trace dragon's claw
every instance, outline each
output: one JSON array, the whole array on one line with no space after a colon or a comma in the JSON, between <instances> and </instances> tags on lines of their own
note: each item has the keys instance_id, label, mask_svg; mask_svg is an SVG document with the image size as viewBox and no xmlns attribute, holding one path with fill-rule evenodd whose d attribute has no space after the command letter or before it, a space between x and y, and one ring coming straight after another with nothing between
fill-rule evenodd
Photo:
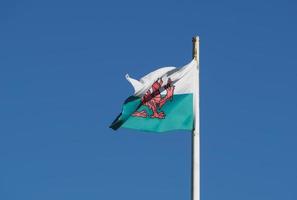
<instances>
[{"instance_id":1,"label":"dragon's claw","mask_svg":"<svg viewBox=\"0 0 297 200\"><path fill-rule=\"evenodd\" d=\"M155 118L164 119L165 117L165 113L163 112L156 113L158 112L154 113L151 117L151 118Z\"/></svg>"}]
</instances>

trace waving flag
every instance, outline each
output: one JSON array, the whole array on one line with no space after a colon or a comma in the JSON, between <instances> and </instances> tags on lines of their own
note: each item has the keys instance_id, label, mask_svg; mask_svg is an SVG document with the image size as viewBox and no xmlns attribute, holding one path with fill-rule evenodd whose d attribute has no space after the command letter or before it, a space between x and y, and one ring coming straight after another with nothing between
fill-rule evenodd
<instances>
[{"instance_id":1,"label":"waving flag","mask_svg":"<svg viewBox=\"0 0 297 200\"><path fill-rule=\"evenodd\" d=\"M146 131L163 132L173 130L193 130L194 122L194 99L198 93L198 74L197 61L193 59L190 63L180 68L172 67L166 67L160 68L148 74L140 79L139 81L126 75L127 80L131 83L135 90L134 95L129 97L124 103L122 112L112 124L110 127L115 130L121 127Z\"/></svg>"}]
</instances>

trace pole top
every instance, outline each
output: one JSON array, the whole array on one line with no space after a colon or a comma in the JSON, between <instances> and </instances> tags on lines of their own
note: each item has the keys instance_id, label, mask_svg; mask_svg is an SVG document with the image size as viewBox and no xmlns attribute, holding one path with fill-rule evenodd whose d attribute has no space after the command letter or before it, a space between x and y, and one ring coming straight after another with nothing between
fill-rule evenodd
<instances>
[{"instance_id":1,"label":"pole top","mask_svg":"<svg viewBox=\"0 0 297 200\"><path fill-rule=\"evenodd\" d=\"M199 54L198 50L199 46L198 48L199 42L199 36L194 36L192 39L193 45L193 49L192 54L193 60L194 58L197 62L198 60L198 55L199 57L198 53Z\"/></svg>"},{"instance_id":2,"label":"pole top","mask_svg":"<svg viewBox=\"0 0 297 200\"><path fill-rule=\"evenodd\" d=\"M192 39L193 42L196 41L194 42L199 41L199 36L196 36L192 37Z\"/></svg>"}]
</instances>

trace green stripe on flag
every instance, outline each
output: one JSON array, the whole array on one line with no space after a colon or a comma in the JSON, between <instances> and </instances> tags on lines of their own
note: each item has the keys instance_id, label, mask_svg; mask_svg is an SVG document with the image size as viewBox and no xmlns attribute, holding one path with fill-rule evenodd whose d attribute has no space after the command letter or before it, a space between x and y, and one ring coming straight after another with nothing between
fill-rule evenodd
<instances>
[{"instance_id":1,"label":"green stripe on flag","mask_svg":"<svg viewBox=\"0 0 297 200\"><path fill-rule=\"evenodd\" d=\"M112 123L111 128L115 129L115 130L121 127L140 130L146 131L159 132L163 132L173 130L193 130L193 123L194 119L193 114L193 94L179 94L173 96L172 100L167 101L157 112L165 112L165 119L151 118L149 116L152 115L152 111L146 106L141 104L141 99L137 97L133 96L129 97L126 101L123 106L123 110L120 116ZM148 113L148 117L137 117L132 115L136 110L139 111L145 110Z\"/></svg>"}]
</instances>

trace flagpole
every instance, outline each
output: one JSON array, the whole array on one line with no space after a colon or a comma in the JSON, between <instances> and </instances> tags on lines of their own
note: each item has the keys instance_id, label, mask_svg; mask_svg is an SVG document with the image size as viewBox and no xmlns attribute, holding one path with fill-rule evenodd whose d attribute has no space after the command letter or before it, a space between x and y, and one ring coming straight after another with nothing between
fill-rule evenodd
<instances>
[{"instance_id":1,"label":"flagpole","mask_svg":"<svg viewBox=\"0 0 297 200\"><path fill-rule=\"evenodd\" d=\"M199 113L200 109L199 108L199 73L200 62L199 57L199 37L197 36L192 38L193 46L193 58L197 63L197 72L195 80L195 85L196 89L194 95L194 112L195 116L194 127L192 133L192 200L200 200L200 128L199 117L200 119Z\"/></svg>"}]
</instances>

